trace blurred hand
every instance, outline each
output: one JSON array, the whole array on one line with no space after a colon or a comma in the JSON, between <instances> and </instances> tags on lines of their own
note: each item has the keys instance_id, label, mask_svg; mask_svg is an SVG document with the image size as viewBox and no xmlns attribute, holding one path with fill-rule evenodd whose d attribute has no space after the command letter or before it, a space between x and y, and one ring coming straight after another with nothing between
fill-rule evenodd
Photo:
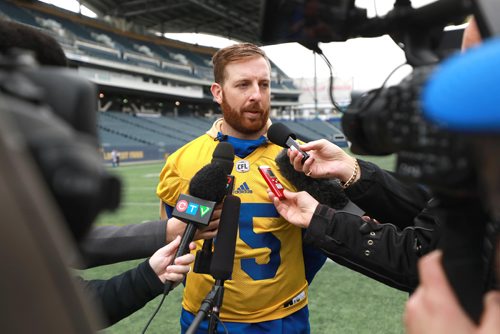
<instances>
[{"instance_id":1,"label":"blurred hand","mask_svg":"<svg viewBox=\"0 0 500 334\"><path fill-rule=\"evenodd\" d=\"M306 192L305 191L297 192L291 192L285 189L284 194L286 198L282 200L278 199L268 188L268 196L273 202L279 214L290 223L299 227L306 228L309 226L311 220L315 210L319 202Z\"/></svg>"},{"instance_id":2,"label":"blurred hand","mask_svg":"<svg viewBox=\"0 0 500 334\"><path fill-rule=\"evenodd\" d=\"M149 260L149 264L163 283L167 280L174 282L176 282L175 286L183 280L185 276L190 270L190 264L194 262L195 256L189 253L175 259L174 264L170 265L180 244L181 237L177 236L174 240L154 253ZM191 242L189 246L190 250L192 250L196 248L195 242Z\"/></svg>"},{"instance_id":3,"label":"blurred hand","mask_svg":"<svg viewBox=\"0 0 500 334\"><path fill-rule=\"evenodd\" d=\"M473 333L475 334L500 333L500 292L497 291L488 293L485 298L485 306L480 325L478 328L467 315L460 305L446 277L441 262L443 254L439 251L435 251L419 260L419 267L420 285L416 291L407 302L404 316L405 326L408 334L413 334L426 333L440 334L442 333L465 334Z\"/></svg>"},{"instance_id":4,"label":"blurred hand","mask_svg":"<svg viewBox=\"0 0 500 334\"><path fill-rule=\"evenodd\" d=\"M313 178L337 178L344 182L346 182L353 174L355 166L355 158L350 156L346 152L336 145L324 139L321 139L300 145L300 148L304 151L310 154L310 158L305 161L303 165L301 162L303 156L298 151L289 149L287 152L291 163L294 167L295 170L300 171ZM358 173L356 180L360 178L360 173Z\"/></svg>"},{"instance_id":5,"label":"blurred hand","mask_svg":"<svg viewBox=\"0 0 500 334\"><path fill-rule=\"evenodd\" d=\"M469 20L468 25L464 30L461 47L462 51L464 51L472 47L481 43L482 39L476 22L474 18L473 18Z\"/></svg>"}]
</instances>

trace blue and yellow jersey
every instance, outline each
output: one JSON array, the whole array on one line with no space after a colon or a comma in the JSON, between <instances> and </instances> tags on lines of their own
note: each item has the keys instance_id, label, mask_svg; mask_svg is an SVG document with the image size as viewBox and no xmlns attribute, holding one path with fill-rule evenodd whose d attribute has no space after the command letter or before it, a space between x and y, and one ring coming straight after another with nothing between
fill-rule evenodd
<instances>
[{"instance_id":1,"label":"blue and yellow jersey","mask_svg":"<svg viewBox=\"0 0 500 334\"><path fill-rule=\"evenodd\" d=\"M307 305L307 283L305 279L301 229L290 224L280 217L267 195L267 185L257 169L261 164L270 166L285 188L294 191L293 186L280 175L274 160L276 155L281 151L281 147L273 144L268 144L260 147L243 159L235 157L233 173L235 180L233 194L241 198L240 221L233 270L232 280L224 281L225 292L220 315L223 320L235 322L259 322L283 318ZM206 134L183 146L169 157L161 173L157 193L164 203L174 206L180 193L187 193L190 180L197 171L211 161L213 152L218 143L210 135ZM188 311L194 313L198 311L202 301L215 283L211 275L204 275L191 272L187 277L186 286L184 290L183 307ZM201 248L202 241L197 241L197 250Z\"/></svg>"}]
</instances>

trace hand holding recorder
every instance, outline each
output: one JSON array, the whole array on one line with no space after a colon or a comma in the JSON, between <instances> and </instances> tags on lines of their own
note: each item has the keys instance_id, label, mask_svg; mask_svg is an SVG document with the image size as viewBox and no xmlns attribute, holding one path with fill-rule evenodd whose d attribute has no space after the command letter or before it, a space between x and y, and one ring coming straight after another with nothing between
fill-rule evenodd
<instances>
[{"instance_id":1,"label":"hand holding recorder","mask_svg":"<svg viewBox=\"0 0 500 334\"><path fill-rule=\"evenodd\" d=\"M284 192L284 188L269 166L265 165L258 167L260 174L262 175L268 186L274 195L281 200L286 198L285 197Z\"/></svg>"},{"instance_id":2,"label":"hand holding recorder","mask_svg":"<svg viewBox=\"0 0 500 334\"><path fill-rule=\"evenodd\" d=\"M273 202L279 214L290 223L301 228L307 228L310 223L317 206L320 203L311 196L311 195L304 191L298 192L292 192L284 189L284 194L287 198L280 199L272 192L268 191L268 196Z\"/></svg>"}]
</instances>

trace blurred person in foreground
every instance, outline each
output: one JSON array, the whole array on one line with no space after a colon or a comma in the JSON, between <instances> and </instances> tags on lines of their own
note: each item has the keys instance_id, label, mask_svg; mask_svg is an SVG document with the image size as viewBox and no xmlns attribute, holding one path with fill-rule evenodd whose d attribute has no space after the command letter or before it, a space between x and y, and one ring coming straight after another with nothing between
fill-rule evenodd
<instances>
[{"instance_id":1,"label":"blurred person in foreground","mask_svg":"<svg viewBox=\"0 0 500 334\"><path fill-rule=\"evenodd\" d=\"M212 158L212 154L219 141L226 141L233 145L235 152L234 170L235 186L233 194L241 198L239 227L232 279L225 281L225 290L220 317L230 333L309 333L308 308L308 284L302 244L302 231L281 218L267 196L266 190L267 186L257 168L262 165L269 165L287 188L294 189L291 183L282 178L276 166L275 157L283 148L268 141L266 135L270 122L269 118L271 89L271 67L268 58L261 49L251 43L241 43L221 49L214 54L213 61L215 82L211 87L212 95L223 111L223 118L216 121L206 133L185 145L169 156L161 173L157 193L161 200L162 219L169 215L179 195L187 191L189 181L198 170ZM186 331L214 282L212 276L193 273L188 273L182 304L181 324L182 332ZM321 254L312 258L317 264L311 271L318 270L325 258ZM205 320L199 328L198 333L206 333L208 324ZM222 326L218 326L218 333L224 333Z\"/></svg>"},{"instance_id":2,"label":"blurred person in foreground","mask_svg":"<svg viewBox=\"0 0 500 334\"><path fill-rule=\"evenodd\" d=\"M190 265L194 260L194 256L190 254L177 258L173 264L169 265L172 261L179 245L181 231L171 230L167 237L166 221L159 221L131 227L94 227L88 240L78 247L87 251L82 255L89 257L88 265L106 264L115 262L140 258L151 257L136 267L121 274L105 280L89 280L77 279L87 294L94 298L94 302L101 307L106 324L110 325L120 320L141 308L148 302L163 292L163 287L166 280L175 281L177 286L190 270ZM68 64L61 46L53 38L40 31L25 25L15 22L0 20L0 53L5 54L15 48L31 51L40 65L46 65L64 67ZM163 232L158 234L162 240L147 231ZM215 215L216 221L220 212ZM125 243L123 236L127 236ZM80 241L80 236L75 236ZM216 226L219 222L213 222ZM210 236L214 235L209 231ZM194 244L189 245L193 248Z\"/></svg>"},{"instance_id":3,"label":"blurred person in foreground","mask_svg":"<svg viewBox=\"0 0 500 334\"><path fill-rule=\"evenodd\" d=\"M500 291L496 290L487 292L484 297L483 312L479 324L475 324L465 312L459 302L445 274L442 264L442 251L434 251L420 260L419 264L420 284L418 288L406 304L404 319L407 332L411 334L432 333L449 333L482 334L500 333ZM475 19L471 19L464 32L462 47L462 52L479 45L482 39L478 28ZM500 239L497 238L495 257L497 261L495 268L498 280L500 276Z\"/></svg>"},{"instance_id":4,"label":"blurred person in foreground","mask_svg":"<svg viewBox=\"0 0 500 334\"><path fill-rule=\"evenodd\" d=\"M75 261L74 266L80 268L87 268L124 261L146 258L150 256L159 249L179 236L183 234L186 225L180 222L168 224L166 220L150 221L142 223L116 226L109 225L103 226L92 226L89 232L78 246L83 256L82 262ZM31 51L34 57L41 66L67 67L68 62L63 50L57 41L42 31L20 23L1 19L0 24L0 53L5 54L14 49L19 49ZM197 231L195 239L212 238L216 235L220 214L220 209L214 211L211 222L205 229Z\"/></svg>"},{"instance_id":5,"label":"blurred person in foreground","mask_svg":"<svg viewBox=\"0 0 500 334\"><path fill-rule=\"evenodd\" d=\"M419 287L406 303L404 318L405 326L407 333L414 334L434 333L439 334L449 333L478 334L489 334L500 333L500 291L489 291L484 298L484 309L479 325L473 322L460 305L455 293L452 289L442 267L442 251L435 251L423 257L419 262L420 282Z\"/></svg>"}]
</instances>

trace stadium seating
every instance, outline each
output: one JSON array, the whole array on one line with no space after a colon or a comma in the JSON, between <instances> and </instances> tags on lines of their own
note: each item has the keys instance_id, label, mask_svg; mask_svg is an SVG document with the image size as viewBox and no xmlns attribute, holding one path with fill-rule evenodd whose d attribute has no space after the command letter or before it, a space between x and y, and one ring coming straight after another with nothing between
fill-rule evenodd
<instances>
[{"instance_id":1,"label":"stadium seating","mask_svg":"<svg viewBox=\"0 0 500 334\"><path fill-rule=\"evenodd\" d=\"M163 71L183 77L213 81L213 76L210 61L210 55L158 44L143 40L135 40L110 31L105 31L101 29L76 23L66 18L39 11L22 8L9 3L0 2L0 11L3 11L5 16L18 21L47 30L52 35L56 37L66 49L88 56L115 62L128 64L157 71ZM290 91L298 91L293 83L275 64L271 62L273 77L272 85L275 90Z\"/></svg>"},{"instance_id":2,"label":"stadium seating","mask_svg":"<svg viewBox=\"0 0 500 334\"><path fill-rule=\"evenodd\" d=\"M25 24L40 28L35 18L29 10L16 6L8 2L4 1L0 1L0 14L5 18L11 19Z\"/></svg>"},{"instance_id":3,"label":"stadium seating","mask_svg":"<svg viewBox=\"0 0 500 334\"><path fill-rule=\"evenodd\" d=\"M36 6L22 7L8 1L0 1L0 15L42 29L55 38L62 46L74 67L84 66L81 73L91 77L104 77L108 80L121 80L126 77L128 89L141 89L149 92L154 85L163 86L162 91L172 95L169 99L175 99L176 95L203 100L207 103L214 103L207 88L213 80L213 72L210 52L193 51L193 47L180 48L158 42L152 37L135 37L130 33L123 33L111 28L99 28L106 23L82 24L82 17L72 21L70 12L60 16L57 10L38 10ZM98 131L103 151L108 151L112 149L150 152L143 157L153 159L162 159L164 153L171 152L208 130L213 122L212 118L187 116L180 109L176 117L164 116L151 118L119 111L98 112ZM303 120L274 120L286 123L303 141L327 138L341 146L348 146L340 128L339 121ZM273 90L273 100L295 101L300 93L292 80L271 61L271 86ZM155 80L151 79L152 74L158 75ZM174 87L166 92L165 86ZM147 84L151 86L139 88ZM197 88L199 93L193 93Z\"/></svg>"},{"instance_id":4,"label":"stadium seating","mask_svg":"<svg viewBox=\"0 0 500 334\"><path fill-rule=\"evenodd\" d=\"M103 147L112 147L116 148L124 145L129 146L149 146L161 148L177 148L199 136L210 128L214 119L190 116L175 117L169 116L156 117L154 118L134 116L128 113L118 112L101 112L99 115L99 129L100 139ZM336 127L327 122L320 120L301 120L297 121L277 120L273 120L273 122L281 122L288 126L301 140L308 141L326 138L344 148L347 144L344 136Z\"/></svg>"}]
</instances>

